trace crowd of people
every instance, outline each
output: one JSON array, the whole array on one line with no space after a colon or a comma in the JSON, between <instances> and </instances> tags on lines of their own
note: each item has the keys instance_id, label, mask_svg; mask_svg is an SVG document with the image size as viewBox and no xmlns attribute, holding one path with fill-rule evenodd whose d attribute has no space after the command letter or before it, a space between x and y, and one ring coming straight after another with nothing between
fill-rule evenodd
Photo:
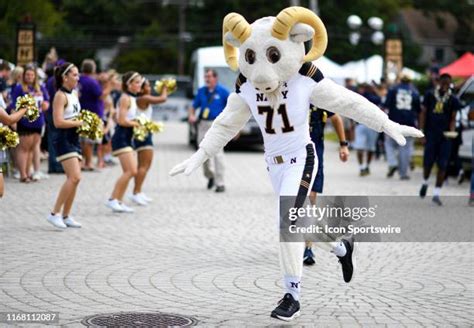
<instances>
[{"instance_id":1,"label":"crowd of people","mask_svg":"<svg viewBox=\"0 0 474 328\"><path fill-rule=\"evenodd\" d=\"M399 83L387 88L384 82L377 84L362 84L355 88L353 79L346 79L346 87L359 93L386 112L391 120L397 123L418 128L424 132L425 136L420 142L419 148L423 148L423 181L419 191L419 197L424 198L427 194L430 176L433 166L437 164L437 171L432 201L436 204L441 206L440 192L441 188L448 178L448 167L451 163L453 168L451 174L458 176L458 182L462 183L466 177L459 155L459 150L462 143L462 133L465 123L461 112L462 106L454 91L453 78L448 74L432 74L431 83L425 94L421 95L412 81L411 74L403 72ZM415 168L414 157L415 143L413 138L408 137L405 146L400 146L388 136L370 129L361 124L355 124L348 119L344 119L344 125L345 133L352 149L356 150L360 173L361 177L369 175L371 162L374 157L385 156L388 165L387 178L392 178L397 171L401 180L410 180L410 171ZM474 206L474 194L471 186L470 204ZM473 111L471 107L468 111L472 121Z\"/></svg>"},{"instance_id":2,"label":"crowd of people","mask_svg":"<svg viewBox=\"0 0 474 328\"><path fill-rule=\"evenodd\" d=\"M56 227L63 229L69 227L78 228L82 225L71 216L71 210L82 171L100 171L106 167L117 165L113 158L117 157L122 169L122 175L118 177L114 188L106 204L114 212L134 212L133 208L125 204L124 197L130 180L134 180L133 192L127 197L135 204L145 206L153 200L143 192L142 187L153 159L153 143L151 133L142 141L133 138L133 128L138 125L136 118L143 116L151 121L152 105L167 101L168 90L165 86L159 96L152 95L150 82L137 72L127 72L121 76L113 70L97 73L95 61L85 58L80 67L60 59L51 60L47 58L42 68L33 65L17 66L12 70L7 62L0 63L0 123L8 126L19 134L19 143L16 148L0 151L0 169L5 163L13 164L13 177L26 184L50 178L48 174L40 170L40 160L48 158L48 173L65 173L66 180L58 192L57 199L47 220ZM79 117L81 109L86 109L96 114L102 120L103 138L96 140L80 137L77 130L83 123ZM39 110L39 117L31 122L24 117L26 108L16 109L16 100L23 95L29 95L34 98L36 105ZM3 172L0 172L0 191L2 196L4 191ZM97 161L93 162L95 153Z\"/></svg>"},{"instance_id":3,"label":"crowd of people","mask_svg":"<svg viewBox=\"0 0 474 328\"><path fill-rule=\"evenodd\" d=\"M17 148L0 152L0 164L10 161L13 165L13 176L23 183L32 183L50 177L40 170L40 160L48 157L48 173L65 173L67 178L61 188L48 221L58 228L82 226L70 214L77 186L81 178L81 171L97 171L116 164L112 157L117 157L123 171L105 205L115 212L134 212L133 208L125 204L124 199L130 181L134 180L133 192L129 196L129 200L144 207L153 200L143 192L143 185L153 159L153 145L151 133L143 142L133 139L133 127L137 126L136 116L143 115L151 120L152 105L165 102L167 98L166 86L159 96L152 95L150 82L134 71L125 73L121 76L114 70L97 72L96 62L86 58L79 67L60 59L48 58L41 69L32 65L18 66L13 69L5 62L0 63L0 121L17 131L20 141ZM400 124L416 127L424 131L426 137L422 140L423 152L423 180L419 193L422 198L426 197L432 167L437 164L436 182L433 192L433 202L441 206L440 190L446 180L448 163L454 160L460 179L464 174L457 155L462 134L456 114L461 108L460 100L453 93L452 78L446 74L433 77L431 89L422 97L412 82L409 74L402 74L400 82L388 88L385 83L356 85L352 79L346 79L346 87L357 92L386 112L390 119ZM315 203L317 194L323 192L324 174L323 167L324 127L329 118L340 141L339 157L343 161L347 161L350 148L356 151L361 177L369 175L372 158L384 155L388 164L387 177L392 178L398 170L400 180L409 180L413 168L414 140L408 137L406 145L400 146L392 139L351 120L318 108L310 108L310 133L318 155L318 170L310 198ZM214 120L225 107L230 92L219 84L216 71L210 69L205 72L206 85L199 89L188 114L189 123L197 125L198 139L202 139ZM83 123L77 118L81 108L90 110L102 119L104 136L100 141L80 137L75 130ZM207 162L203 167L208 189L215 187L216 193L225 191L223 151ZM16 100L26 94L33 96L40 111L40 117L31 123L22 115L23 111L14 111ZM312 265L311 245L308 245L305 260ZM470 204L474 204L474 196L471 185Z\"/></svg>"}]
</instances>

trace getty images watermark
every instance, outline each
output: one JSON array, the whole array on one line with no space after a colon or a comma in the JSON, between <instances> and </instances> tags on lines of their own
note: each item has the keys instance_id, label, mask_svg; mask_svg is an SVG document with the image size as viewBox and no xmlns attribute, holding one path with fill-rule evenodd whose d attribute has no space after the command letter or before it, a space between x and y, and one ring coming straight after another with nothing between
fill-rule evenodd
<instances>
[{"instance_id":1,"label":"getty images watermark","mask_svg":"<svg viewBox=\"0 0 474 328\"><path fill-rule=\"evenodd\" d=\"M330 242L349 234L354 235L358 242L470 242L474 241L473 233L474 229L473 210L465 204L465 197L460 196L444 197L446 204L442 207L414 196L323 196L319 195L315 204L311 204L308 199L301 200L296 197L284 196L280 197L280 241L289 242L311 241L316 242Z\"/></svg>"},{"instance_id":2,"label":"getty images watermark","mask_svg":"<svg viewBox=\"0 0 474 328\"><path fill-rule=\"evenodd\" d=\"M402 229L398 226L375 226L371 225L365 226L360 226L352 224L345 226L332 226L328 224L321 224L322 220L337 219L342 218L356 222L366 219L375 218L376 214L377 205L370 207L352 207L338 208L327 205L323 207L308 204L304 207L293 207L289 208L289 221L295 223L300 219L316 220L319 223L300 226L293 224L289 224L289 233L301 233L305 234L310 233L341 234L365 234L369 233L394 234L400 234Z\"/></svg>"}]
</instances>

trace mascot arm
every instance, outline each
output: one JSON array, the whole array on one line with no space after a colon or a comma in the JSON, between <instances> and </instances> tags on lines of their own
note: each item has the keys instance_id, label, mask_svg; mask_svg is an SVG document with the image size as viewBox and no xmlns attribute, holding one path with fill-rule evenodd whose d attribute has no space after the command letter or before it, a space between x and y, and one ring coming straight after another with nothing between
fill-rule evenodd
<instances>
[{"instance_id":1,"label":"mascot arm","mask_svg":"<svg viewBox=\"0 0 474 328\"><path fill-rule=\"evenodd\" d=\"M187 176L190 174L205 162L208 158L212 157L224 147L230 140L236 136L250 118L251 114L249 107L242 98L235 93L232 93L229 97L225 108L214 121L211 127L206 134L199 146L199 150L188 159L177 165L169 173L173 176L184 172Z\"/></svg>"},{"instance_id":2,"label":"mascot arm","mask_svg":"<svg viewBox=\"0 0 474 328\"><path fill-rule=\"evenodd\" d=\"M394 139L398 144L403 145L407 142L404 136L419 137L423 136L422 132L412 127L404 126L389 120L387 115L378 107L359 94L351 91L344 87L337 84L328 78L324 78L313 87L310 98L311 103L318 107L323 108L350 118L365 125L370 128L379 132L384 132Z\"/></svg>"},{"instance_id":3,"label":"mascot arm","mask_svg":"<svg viewBox=\"0 0 474 328\"><path fill-rule=\"evenodd\" d=\"M229 97L225 108L214 121L211 127L206 134L199 147L203 149L209 157L213 157L218 152L233 138L237 135L251 117L251 113L249 107L243 99L235 93L231 93Z\"/></svg>"}]
</instances>

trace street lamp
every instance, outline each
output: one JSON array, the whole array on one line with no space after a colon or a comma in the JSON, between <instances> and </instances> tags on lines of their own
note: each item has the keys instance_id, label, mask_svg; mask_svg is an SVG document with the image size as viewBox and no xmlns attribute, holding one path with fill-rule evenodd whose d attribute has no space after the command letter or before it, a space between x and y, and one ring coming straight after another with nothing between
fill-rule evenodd
<instances>
[{"instance_id":1,"label":"street lamp","mask_svg":"<svg viewBox=\"0 0 474 328\"><path fill-rule=\"evenodd\" d=\"M349 35L349 40L352 45L356 46L360 42L361 36L361 28L363 24L362 20L359 16L355 15L350 15L347 19L347 24L351 31ZM373 32L371 35L370 40L376 45L381 45L383 42L385 37L382 31L384 23L382 19L378 17L372 17L368 19L367 24Z\"/></svg>"},{"instance_id":2,"label":"street lamp","mask_svg":"<svg viewBox=\"0 0 474 328\"><path fill-rule=\"evenodd\" d=\"M367 24L369 28L368 30L371 34L370 36L370 40L373 44L378 46L383 44L385 37L384 33L382 31L384 23L382 19L378 17L371 17L367 20ZM363 20L359 16L355 15L350 15L347 19L347 24L351 31L349 34L349 42L354 46L358 45L362 38L362 32ZM365 68L365 79L367 82L368 76L367 60L364 58ZM367 49L368 48L364 47L364 57L368 55Z\"/></svg>"}]
</instances>

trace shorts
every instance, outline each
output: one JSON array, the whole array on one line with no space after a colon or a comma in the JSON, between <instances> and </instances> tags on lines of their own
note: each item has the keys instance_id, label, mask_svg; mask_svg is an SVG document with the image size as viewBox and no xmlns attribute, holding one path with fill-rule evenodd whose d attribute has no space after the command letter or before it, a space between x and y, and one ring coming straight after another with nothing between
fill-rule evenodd
<instances>
[{"instance_id":1,"label":"shorts","mask_svg":"<svg viewBox=\"0 0 474 328\"><path fill-rule=\"evenodd\" d=\"M17 132L20 136L24 136L33 134L37 134L41 135L43 130L42 128L38 128L26 127L20 124L17 124Z\"/></svg>"},{"instance_id":2,"label":"shorts","mask_svg":"<svg viewBox=\"0 0 474 328\"><path fill-rule=\"evenodd\" d=\"M313 182L311 190L312 192L323 193L324 177L323 165L324 147L324 142L322 139L321 141L315 142L316 153L318 161L318 163L316 175Z\"/></svg>"},{"instance_id":3,"label":"shorts","mask_svg":"<svg viewBox=\"0 0 474 328\"><path fill-rule=\"evenodd\" d=\"M433 166L436 161L438 168L442 170L446 170L447 168L450 156L452 144L452 141L448 139L442 135L434 135L432 136L426 136L426 141L424 149L423 162L424 167L429 167Z\"/></svg>"},{"instance_id":4,"label":"shorts","mask_svg":"<svg viewBox=\"0 0 474 328\"><path fill-rule=\"evenodd\" d=\"M369 128L362 124L358 124L355 128L355 139L353 145L352 145L354 149L358 150L374 152L376 151L376 145L378 137L378 132Z\"/></svg>"},{"instance_id":5,"label":"shorts","mask_svg":"<svg viewBox=\"0 0 474 328\"><path fill-rule=\"evenodd\" d=\"M123 153L134 151L133 150L132 140L133 136L133 127L123 127L118 124L115 128L115 131L112 137L112 155L117 156Z\"/></svg>"},{"instance_id":6,"label":"shorts","mask_svg":"<svg viewBox=\"0 0 474 328\"><path fill-rule=\"evenodd\" d=\"M348 130L352 128L353 123L352 119L346 117L342 117L343 121L344 130Z\"/></svg>"},{"instance_id":7,"label":"shorts","mask_svg":"<svg viewBox=\"0 0 474 328\"><path fill-rule=\"evenodd\" d=\"M137 152L148 149L153 149L153 144L152 133L149 133L143 142L135 139L133 139L133 146L134 148Z\"/></svg>"},{"instance_id":8,"label":"shorts","mask_svg":"<svg viewBox=\"0 0 474 328\"><path fill-rule=\"evenodd\" d=\"M66 129L56 129L53 141L53 145L56 155L56 160L59 162L63 161L67 159L76 157L82 160L82 154L80 145L79 136L76 131L76 128L70 128Z\"/></svg>"}]
</instances>

